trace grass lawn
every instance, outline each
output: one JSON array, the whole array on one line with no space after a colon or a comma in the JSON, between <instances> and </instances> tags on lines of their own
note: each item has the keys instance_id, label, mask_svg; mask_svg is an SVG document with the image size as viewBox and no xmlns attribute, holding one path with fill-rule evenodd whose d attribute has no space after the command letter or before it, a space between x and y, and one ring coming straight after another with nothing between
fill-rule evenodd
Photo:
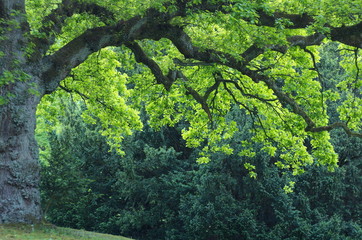
<instances>
[{"instance_id":1,"label":"grass lawn","mask_svg":"<svg viewBox=\"0 0 362 240\"><path fill-rule=\"evenodd\" d=\"M0 240L87 240L132 240L132 239L119 236L110 235L91 232L66 228L57 227L50 225L37 225L13 224L7 224L3 225L0 225Z\"/></svg>"}]
</instances>

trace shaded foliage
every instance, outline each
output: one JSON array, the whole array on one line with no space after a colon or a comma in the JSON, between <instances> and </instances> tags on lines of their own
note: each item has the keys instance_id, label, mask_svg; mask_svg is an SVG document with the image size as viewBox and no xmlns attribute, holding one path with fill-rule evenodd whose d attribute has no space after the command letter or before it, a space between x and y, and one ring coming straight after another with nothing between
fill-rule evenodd
<instances>
[{"instance_id":1,"label":"shaded foliage","mask_svg":"<svg viewBox=\"0 0 362 240\"><path fill-rule=\"evenodd\" d=\"M58 225L124 235L138 239L169 239L173 240L190 239L220 240L227 239L360 239L362 235L361 211L362 207L362 189L361 158L351 160L360 149L345 156L348 162L333 172L316 165L309 166L305 174L294 176L277 168L274 163L278 159L271 159L257 144L253 147L259 150L255 156L241 160L237 155L213 154L210 164L196 164L199 149L188 149L181 138L181 130L183 126L165 127L158 131L153 130L145 123L144 130L126 138L123 145L125 156L120 156L109 150L106 140L99 132L97 125L89 125L82 122L79 104L69 102L66 113L60 120L62 127L49 133L50 155L43 163L42 185L43 189L43 200L49 207L46 213L47 220ZM229 140L232 145L248 137L251 125L246 122L240 126L240 134ZM257 179L251 178L244 166L245 161L252 162L256 167ZM294 192L287 194L282 188L291 181L296 181ZM229 117L242 119L243 114L235 110ZM339 141L352 143L348 137Z\"/></svg>"}]
</instances>

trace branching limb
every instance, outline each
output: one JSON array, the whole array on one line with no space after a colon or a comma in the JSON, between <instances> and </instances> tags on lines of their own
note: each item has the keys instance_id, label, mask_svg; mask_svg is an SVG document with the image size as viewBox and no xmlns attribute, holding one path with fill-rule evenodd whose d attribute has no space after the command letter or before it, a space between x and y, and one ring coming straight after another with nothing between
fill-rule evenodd
<instances>
[{"instance_id":1,"label":"branching limb","mask_svg":"<svg viewBox=\"0 0 362 240\"><path fill-rule=\"evenodd\" d=\"M43 80L44 93L50 93L57 88L61 80L68 76L71 70L76 67L87 59L89 55L102 49L109 46L119 46L130 41L130 39L144 23L144 19L138 16L125 21L121 21L111 26L100 27L87 30L82 34L71 41L52 55L43 57L41 64L42 68L37 68L40 76Z\"/></svg>"},{"instance_id":2,"label":"branching limb","mask_svg":"<svg viewBox=\"0 0 362 240\"><path fill-rule=\"evenodd\" d=\"M99 50L104 47L126 44L135 53L137 61L141 62L149 67L159 83L163 84L167 90L170 88L175 79L184 77L181 71L171 71L165 76L155 62L146 56L142 50L134 41L146 39L160 40L162 38L168 38L186 58L196 60L208 64L217 64L226 66L232 68L249 77L256 83L263 82L271 89L280 102L290 106L292 111L303 118L307 126L305 130L314 132L318 131L329 130L336 127L342 127L349 135L358 136L360 135L349 130L347 125L340 124L340 123L322 127L317 127L315 123L304 109L291 97L276 85L273 79L269 78L258 71L248 68L248 63L264 52L263 50L253 45L239 57L235 57L234 55L212 49L200 49L193 44L190 37L181 27L169 24L172 15L165 13L159 13L155 10L150 9L145 16L138 16L126 21L121 21L111 26L95 28L87 31L69 43L57 52L51 56L44 58L43 66L46 66L42 76L46 84L46 92L51 92L58 86L59 82L67 76L72 68L76 67L87 58L90 54ZM332 29L331 38L354 46L362 41L357 41L360 37L362 23L348 28L353 31L351 37L343 38L347 35L342 32L345 28ZM290 46L298 46L304 48L311 45L318 45L326 37L319 33L309 36L293 36L288 39ZM204 110L208 108L205 97L207 98L213 89L206 90L206 97L196 93L192 89L188 89L195 99L203 106ZM284 47L288 48L289 46L265 46L277 51ZM309 21L307 17L304 16L305 23Z\"/></svg>"},{"instance_id":3,"label":"branching limb","mask_svg":"<svg viewBox=\"0 0 362 240\"><path fill-rule=\"evenodd\" d=\"M274 12L273 14L267 13L261 9L256 10L256 12L259 16L258 26L268 26L275 27L277 20L282 19L287 19L293 24L290 26L285 26L288 28L295 29L299 28L303 28L313 23L314 19L310 16L306 14L289 14L281 12ZM211 1L203 0L198 4L187 4L193 1L187 0L177 0L176 3L178 10L176 14L182 16L186 16L186 12L190 10L194 12L197 11L210 12L214 13L215 12L221 12L227 14L231 13L233 5L234 7L236 3L225 1L219 2L215 2L217 3ZM247 21L251 20L247 17L244 17L243 20Z\"/></svg>"},{"instance_id":4,"label":"branching limb","mask_svg":"<svg viewBox=\"0 0 362 240\"><path fill-rule=\"evenodd\" d=\"M354 132L348 127L346 123L341 122L337 122L326 126L319 127L315 127L309 130L309 131L314 132L330 131L337 128L341 128L346 132L348 136L352 136L362 138L362 133Z\"/></svg>"},{"instance_id":5,"label":"branching limb","mask_svg":"<svg viewBox=\"0 0 362 240\"><path fill-rule=\"evenodd\" d=\"M330 33L332 41L338 41L347 45L352 46L359 48L362 48L362 22L359 23L352 26L344 26L337 28L332 28Z\"/></svg>"},{"instance_id":6,"label":"branching limb","mask_svg":"<svg viewBox=\"0 0 362 240\"><path fill-rule=\"evenodd\" d=\"M176 76L172 77L172 72L169 73L169 76L165 76L162 71L158 64L155 61L148 57L140 46L140 45L135 42L129 42L125 43L126 48L127 47L134 53L136 61L144 64L149 68L155 77L158 84L163 84L166 90L169 91L172 85L176 78Z\"/></svg>"},{"instance_id":7,"label":"branching limb","mask_svg":"<svg viewBox=\"0 0 362 240\"><path fill-rule=\"evenodd\" d=\"M155 77L158 84L162 84L168 92L170 90L173 83L177 78L183 79L186 83L188 81L185 75L181 71L175 70L170 70L168 74L164 75L159 65L155 61L148 57L140 46L135 42L128 42L124 44L134 53L137 62L145 64L151 71ZM207 99L209 95L212 91L216 89L218 84L215 84L209 88L206 92L204 96L202 96L195 90L189 86L185 86L186 90L188 95L189 94L201 105L203 109L207 114L211 122L212 120L212 115L209 107L207 103Z\"/></svg>"},{"instance_id":8,"label":"branching limb","mask_svg":"<svg viewBox=\"0 0 362 240\"><path fill-rule=\"evenodd\" d=\"M266 99L261 97L257 95L246 93L245 92L240 85L236 82L231 80L221 79L219 80L224 83L228 83L233 84L238 91L244 96L256 99L260 100L259 101L267 103L272 101L276 101L279 100L275 98L273 99Z\"/></svg>"},{"instance_id":9,"label":"branching limb","mask_svg":"<svg viewBox=\"0 0 362 240\"><path fill-rule=\"evenodd\" d=\"M324 102L324 92L325 88L324 84L323 77L319 70L316 62L316 58L313 52L312 52L306 48L303 49L303 50L311 55L312 60L313 64L313 70L315 70L317 72L319 81L321 85L321 106L324 114L325 111Z\"/></svg>"},{"instance_id":10,"label":"branching limb","mask_svg":"<svg viewBox=\"0 0 362 240\"><path fill-rule=\"evenodd\" d=\"M298 35L292 36L288 38L287 39L291 46L298 46L303 49L307 47L307 46L320 45L322 42L326 37L324 34L316 33L315 34L307 36L300 36Z\"/></svg>"},{"instance_id":11,"label":"branching limb","mask_svg":"<svg viewBox=\"0 0 362 240\"><path fill-rule=\"evenodd\" d=\"M216 63L230 67L251 78L256 83L263 82L272 90L279 101L290 106L293 112L303 118L307 125L305 129L307 131L320 131L320 129L324 129L324 127L316 127L315 123L306 112L297 102L281 89L279 88L273 80L255 71L248 69L243 62L226 53L219 52L212 49L201 50L193 45L189 36L180 28L169 26L169 31L163 36L170 39L179 50L187 58L191 58L209 63ZM303 47L311 45L320 44L324 36L318 34L305 37L292 38L288 40L295 45ZM360 136L360 133L353 133L346 125L343 127L347 134L355 136ZM332 125L326 126L325 130L342 126L340 123L336 125Z\"/></svg>"},{"instance_id":12,"label":"branching limb","mask_svg":"<svg viewBox=\"0 0 362 240\"><path fill-rule=\"evenodd\" d=\"M312 16L305 13L303 14L291 14L277 11L271 14L266 12L262 9L257 9L256 11L259 16L257 26L264 26L275 27L278 20L282 19L286 19L292 24L289 26L284 26L285 28L294 29L304 28L313 24L316 20ZM333 41L338 41L347 45L362 48L362 22L350 26L335 27L327 26L331 28L330 37ZM208 1L203 1L197 5L191 5L193 11L221 12L227 14L231 13L231 8L226 8L233 5L233 3L211 3ZM188 8L190 11L190 7L187 8L187 1L179 0L179 7L180 11L175 14L176 15L184 16ZM251 20L244 16L243 20L247 21Z\"/></svg>"},{"instance_id":13,"label":"branching limb","mask_svg":"<svg viewBox=\"0 0 362 240\"><path fill-rule=\"evenodd\" d=\"M357 71L356 73L355 82L355 86L357 85L358 81L360 77L360 70L358 62L358 56L359 48L355 48L357 49L354 49L354 63ZM356 86L355 88L355 89L357 88Z\"/></svg>"},{"instance_id":14,"label":"branching limb","mask_svg":"<svg viewBox=\"0 0 362 240\"><path fill-rule=\"evenodd\" d=\"M112 42L112 29L104 27L105 28L98 28L87 31L80 36L76 38L52 55L43 58L42 62L42 66L44 66L43 72L41 73L41 77L43 80L44 85L45 93L50 93L55 90L59 83L69 74L72 69L80 64L86 60L89 55L95 52L108 45L107 43Z\"/></svg>"},{"instance_id":15,"label":"branching limb","mask_svg":"<svg viewBox=\"0 0 362 240\"><path fill-rule=\"evenodd\" d=\"M61 32L66 20L67 19L77 13L88 13L97 16L102 21L106 23L110 23L114 18L114 13L94 3L89 3L77 1L67 0L63 0L50 14L43 19L42 23L42 27L38 30L40 37L36 37L32 40L35 44L35 48L34 53L37 55L32 57L42 57L48 50L51 45L54 44L56 36L61 33Z\"/></svg>"},{"instance_id":16,"label":"branching limb","mask_svg":"<svg viewBox=\"0 0 362 240\"><path fill-rule=\"evenodd\" d=\"M252 109L243 103L237 100L236 96L235 95L231 89L230 90L226 83L227 82L223 82L224 89L226 90L233 99L235 103L241 106L247 110L250 114L252 116L253 116L257 115L257 111L253 109Z\"/></svg>"},{"instance_id":17,"label":"branching limb","mask_svg":"<svg viewBox=\"0 0 362 240\"><path fill-rule=\"evenodd\" d=\"M199 62L201 61L197 62L185 62L179 59L175 58L174 57L173 61L176 65L181 66L187 67L188 66L212 66L215 65L211 63Z\"/></svg>"},{"instance_id":18,"label":"branching limb","mask_svg":"<svg viewBox=\"0 0 362 240\"><path fill-rule=\"evenodd\" d=\"M68 93L72 94L74 93L81 97L84 101L87 100L91 99L90 97L75 89L71 89L66 87L67 86L59 85L59 88ZM96 102L100 104L104 107L111 110L115 110L113 108L102 101L98 99L95 99Z\"/></svg>"},{"instance_id":19,"label":"branching limb","mask_svg":"<svg viewBox=\"0 0 362 240\"><path fill-rule=\"evenodd\" d=\"M259 20L259 25L263 26L267 26L274 27L276 24L277 20L282 19L287 19L293 24L290 26L285 26L288 28L295 29L299 28L303 28L310 25L314 22L314 19L310 16L306 14L289 14L281 12L276 12L271 15L262 10L258 10Z\"/></svg>"},{"instance_id":20,"label":"branching limb","mask_svg":"<svg viewBox=\"0 0 362 240\"><path fill-rule=\"evenodd\" d=\"M187 90L187 94L189 94L200 104L202 108L206 113L207 114L210 121L212 122L212 115L209 107L206 101L208 99L205 99L203 95L202 97L197 91L192 88L188 86L185 86L186 90Z\"/></svg>"}]
</instances>

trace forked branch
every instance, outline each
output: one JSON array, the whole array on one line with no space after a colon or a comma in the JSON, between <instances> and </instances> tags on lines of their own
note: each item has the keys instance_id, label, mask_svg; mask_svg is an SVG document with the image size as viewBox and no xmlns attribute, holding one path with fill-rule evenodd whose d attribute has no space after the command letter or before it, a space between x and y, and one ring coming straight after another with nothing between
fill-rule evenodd
<instances>
[{"instance_id":1,"label":"forked branch","mask_svg":"<svg viewBox=\"0 0 362 240\"><path fill-rule=\"evenodd\" d=\"M54 44L56 37L61 33L67 19L78 13L86 13L94 15L98 17L102 21L106 23L110 23L115 20L114 17L114 13L105 8L94 3L87 3L83 1L62 0L62 3L58 4L58 7L52 10L50 14L45 17L42 21L42 27L37 31L39 32L38 37L34 37L33 41L35 45L34 53L37 55L33 57L42 57L49 50L50 46Z\"/></svg>"},{"instance_id":2,"label":"forked branch","mask_svg":"<svg viewBox=\"0 0 362 240\"><path fill-rule=\"evenodd\" d=\"M179 50L186 58L190 58L209 63L216 63L230 67L251 78L255 83L264 82L274 93L280 102L289 105L291 108L292 112L302 117L306 123L306 131L314 132L329 131L338 127L342 127L348 135L362 137L362 134L351 131L345 123L337 123L326 126L318 127L305 110L290 96L277 86L275 82L264 75L260 74L258 71L250 70L245 64L245 63L226 53L222 53L211 49L205 49L202 51L193 45L191 39L182 29L178 28L176 29L171 26L169 32L175 34L167 34L166 37L170 39ZM316 34L311 36L294 38L289 39L289 42L293 43L294 46L300 46L303 48L310 45L320 44L324 36ZM256 51L251 51L254 56L259 55L254 53Z\"/></svg>"}]
</instances>

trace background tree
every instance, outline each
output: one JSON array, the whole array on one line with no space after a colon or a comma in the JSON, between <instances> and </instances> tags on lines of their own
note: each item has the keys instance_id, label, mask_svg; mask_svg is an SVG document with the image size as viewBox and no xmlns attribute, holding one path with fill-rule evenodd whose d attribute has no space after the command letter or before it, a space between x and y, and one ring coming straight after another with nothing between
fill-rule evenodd
<instances>
[{"instance_id":1,"label":"background tree","mask_svg":"<svg viewBox=\"0 0 362 240\"><path fill-rule=\"evenodd\" d=\"M142 128L137 109L143 100L153 126L172 125L184 119L191 124L182 133L189 147L197 147L205 140L209 145L203 149L199 162L208 162L213 152L232 153L233 149L227 145L219 145L223 140L231 137L237 130L236 122L224 117L235 103L247 112L254 121L254 134L249 141L244 141L240 155L251 156L255 153L247 147L252 141L263 142L264 150L273 156L279 150L281 158L277 166L299 173L303 171L302 166L317 161L333 168L337 162L337 156L330 141L329 131L340 127L347 135L360 137L361 118L360 89L361 1L325 1L312 4L308 1L290 1L286 3L270 1L208 1L204 0L150 1L137 1L59 0L48 2L40 0L0 0L0 7L0 160L0 222L34 222L41 218L40 208L38 151L34 136L36 108L43 96L52 93L59 87L69 92L76 92L92 106L83 116L90 123L97 118L102 122L103 134L107 136L114 149L119 149L120 140L134 129ZM325 91L315 68L318 57L318 46L325 40L343 42L343 68L349 73L347 78L338 82L338 91ZM330 121L327 104L343 95L343 100L337 108L340 120ZM127 71L135 68L136 61L148 67L129 78ZM304 142L310 142L311 149L305 147ZM127 70L119 73L117 67Z\"/></svg>"},{"instance_id":2,"label":"background tree","mask_svg":"<svg viewBox=\"0 0 362 240\"><path fill-rule=\"evenodd\" d=\"M159 131L154 131L143 118L144 130L124 139L123 144L124 156L120 156L115 152L110 152L106 137L100 135L101 124L84 124L81 117L82 113L86 108L82 102L71 102L65 94L62 101L65 106L57 115L58 119L56 124L52 123L51 128L44 132L43 118L38 116L38 141L41 147L42 170L42 193L47 220L60 226L83 228L91 230L124 235L139 239L277 239L360 239L362 235L361 220L362 194L361 157L356 157L360 148L350 152L346 157L347 162L333 172L315 164L308 166L306 173L296 176L277 168L274 163L279 159L260 151L253 157L241 158L235 154L213 153L211 162L207 164L197 164L196 159L203 146L197 149L187 149L181 138L181 130L185 126L180 124L175 128L164 127ZM248 120L242 111L236 108L227 116L238 121L239 132L226 143L242 148L237 142L250 138L251 123L242 121ZM250 172L243 166L247 162L253 162L258 179L250 178ZM282 188L291 181L295 182L294 192L288 193ZM254 144L253 148L257 150L263 148L262 144ZM341 136L343 144L351 139ZM355 146L361 146L361 142L354 142Z\"/></svg>"}]
</instances>

